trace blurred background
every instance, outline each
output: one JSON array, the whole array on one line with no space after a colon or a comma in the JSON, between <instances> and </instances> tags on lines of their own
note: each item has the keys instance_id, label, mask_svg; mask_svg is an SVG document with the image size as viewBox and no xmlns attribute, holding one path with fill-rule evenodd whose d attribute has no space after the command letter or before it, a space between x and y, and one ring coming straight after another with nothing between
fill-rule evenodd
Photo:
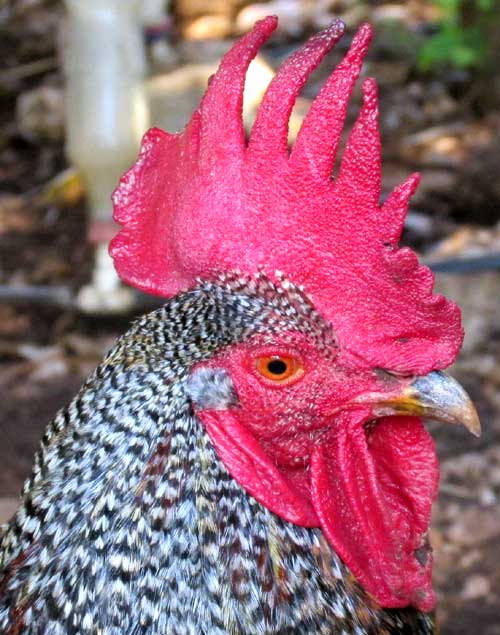
<instances>
[{"instance_id":1,"label":"blurred background","mask_svg":"<svg viewBox=\"0 0 500 635\"><path fill-rule=\"evenodd\" d=\"M362 73L379 79L384 160L384 195L412 171L421 171L424 178L410 208L403 242L412 246L436 272L438 288L459 302L463 309L466 337L463 353L451 371L475 399L483 424L483 436L478 440L457 429L434 429L442 464L442 484L431 537L436 553L435 577L443 635L500 635L500 255L500 3L495 0L451 0L388 2L345 0L278 0L257 3L243 0L23 0L0 0L0 509L0 523L10 516L44 427L59 408L67 403L113 342L134 317L158 302L119 286L106 253L107 243L116 230L111 221L110 195L120 175L135 159L141 134L153 123L172 131L180 130L198 103L208 79L231 42L266 14L280 17L279 30L251 67L245 94L245 123L250 125L260 98L279 63L311 34L339 16L347 23L347 35L313 76L298 101L291 122L290 143L319 86L345 52L356 27L366 19L376 26L376 38ZM357 92L347 118L351 124L360 105Z\"/></svg>"}]
</instances>

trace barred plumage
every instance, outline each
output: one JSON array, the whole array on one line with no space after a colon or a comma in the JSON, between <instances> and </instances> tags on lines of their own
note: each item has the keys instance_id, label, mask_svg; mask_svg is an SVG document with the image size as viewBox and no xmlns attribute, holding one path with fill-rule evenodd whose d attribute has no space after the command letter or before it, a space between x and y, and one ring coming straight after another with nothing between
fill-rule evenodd
<instances>
[{"instance_id":1,"label":"barred plumage","mask_svg":"<svg viewBox=\"0 0 500 635\"><path fill-rule=\"evenodd\" d=\"M287 523L255 500L230 476L193 409L188 377L193 365L225 347L248 340L260 331L271 341L277 333L297 330L306 334L327 357L337 345L330 326L317 313L302 291L287 281L273 282L261 274L254 277L227 274L172 299L162 308L140 319L116 344L70 405L50 423L31 476L24 489L22 505L6 530L1 543L0 578L0 631L6 635L307 635L433 634L432 619L412 608L383 610L365 593L319 531ZM220 386L217 400L225 399Z\"/></svg>"}]
</instances>

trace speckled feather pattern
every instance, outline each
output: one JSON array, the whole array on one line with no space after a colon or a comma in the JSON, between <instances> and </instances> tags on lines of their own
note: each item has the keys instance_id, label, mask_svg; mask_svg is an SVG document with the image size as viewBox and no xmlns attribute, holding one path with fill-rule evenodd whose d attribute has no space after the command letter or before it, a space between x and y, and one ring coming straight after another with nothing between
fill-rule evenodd
<instances>
[{"instance_id":1,"label":"speckled feather pattern","mask_svg":"<svg viewBox=\"0 0 500 635\"><path fill-rule=\"evenodd\" d=\"M191 366L231 344L244 341L256 333L274 333L293 330L305 331L327 353L336 343L330 328L318 315L301 290L285 281L230 273L171 299L164 307L138 320L114 347L68 407L60 412L48 427L31 476L24 487L22 504L3 536L0 555L0 632L6 635L376 635L401 634L430 635L435 632L431 618L413 609L382 610L364 593L318 529L309 529L289 524L259 504L228 474L193 410L188 383Z\"/></svg>"}]
</instances>

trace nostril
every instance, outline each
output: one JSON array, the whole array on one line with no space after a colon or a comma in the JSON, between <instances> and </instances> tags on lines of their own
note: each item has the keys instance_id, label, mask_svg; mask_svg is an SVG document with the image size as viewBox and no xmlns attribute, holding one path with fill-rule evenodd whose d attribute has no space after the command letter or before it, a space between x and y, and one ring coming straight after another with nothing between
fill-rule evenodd
<instances>
[{"instance_id":1,"label":"nostril","mask_svg":"<svg viewBox=\"0 0 500 635\"><path fill-rule=\"evenodd\" d=\"M382 380L386 380L393 377L388 371L382 368L375 368L373 371L374 373L377 377L378 378Z\"/></svg>"},{"instance_id":2,"label":"nostril","mask_svg":"<svg viewBox=\"0 0 500 635\"><path fill-rule=\"evenodd\" d=\"M375 368L374 371L377 377L382 380L407 379L412 379L414 376L414 374L399 370L391 369L390 370L382 368Z\"/></svg>"}]
</instances>

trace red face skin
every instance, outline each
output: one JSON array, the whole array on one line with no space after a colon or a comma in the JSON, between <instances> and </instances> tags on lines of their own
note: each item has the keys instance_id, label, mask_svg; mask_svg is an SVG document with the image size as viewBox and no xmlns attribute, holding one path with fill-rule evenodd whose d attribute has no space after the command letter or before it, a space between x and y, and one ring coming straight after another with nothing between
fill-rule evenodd
<instances>
[{"instance_id":1,"label":"red face skin","mask_svg":"<svg viewBox=\"0 0 500 635\"><path fill-rule=\"evenodd\" d=\"M410 378L399 378L373 368L352 353L340 351L334 359L327 359L305 336L294 334L268 345L256 338L245 344L229 348L202 365L224 369L232 380L239 400L239 406L221 410L202 410L198 414L228 471L258 501L285 520L307 527L321 527L330 543L368 592L384 607L402 607L410 604L422 610L431 610L435 600L431 585L432 555L426 548L431 506L436 496L439 471L433 442L419 418L402 416L378 418L373 426L375 404L352 403L355 399L373 393L397 397ZM280 383L263 377L256 368L257 358L276 355L301 359L304 371L288 382Z\"/></svg>"}]
</instances>

